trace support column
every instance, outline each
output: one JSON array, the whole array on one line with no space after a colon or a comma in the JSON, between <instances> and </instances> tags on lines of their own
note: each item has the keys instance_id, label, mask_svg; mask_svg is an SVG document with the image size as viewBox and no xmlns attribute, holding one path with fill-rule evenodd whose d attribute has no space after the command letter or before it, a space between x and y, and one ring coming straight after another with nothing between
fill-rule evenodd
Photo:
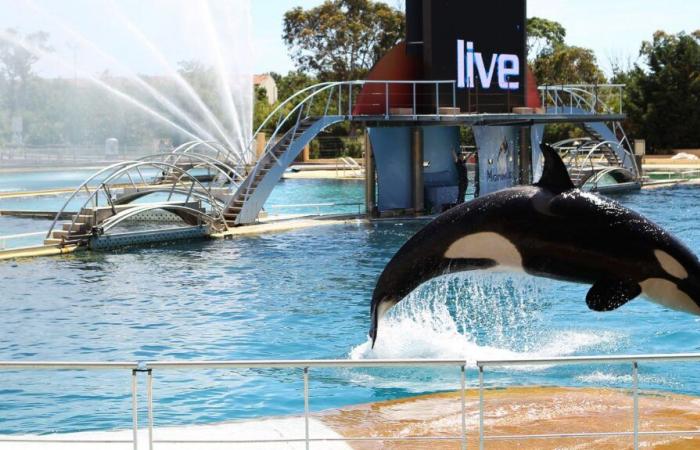
<instances>
[{"instance_id":1,"label":"support column","mask_svg":"<svg viewBox=\"0 0 700 450\"><path fill-rule=\"evenodd\" d=\"M519 157L519 183L523 185L532 183L532 154L529 143L530 143L530 135L531 127L520 127L520 134Z\"/></svg>"},{"instance_id":2,"label":"support column","mask_svg":"<svg viewBox=\"0 0 700 450\"><path fill-rule=\"evenodd\" d=\"M415 213L419 214L423 213L425 208L424 203L424 190L423 167L424 156L423 155L423 133L421 127L411 127L411 157L412 179L412 188L413 208Z\"/></svg>"},{"instance_id":3,"label":"support column","mask_svg":"<svg viewBox=\"0 0 700 450\"><path fill-rule=\"evenodd\" d=\"M303 148L302 153L302 162L306 162L305 163L310 161L310 144L308 144Z\"/></svg>"},{"instance_id":4,"label":"support column","mask_svg":"<svg viewBox=\"0 0 700 450\"><path fill-rule=\"evenodd\" d=\"M364 135L365 153L364 157L365 171L365 201L367 214L371 216L376 212L376 172L372 146L370 141L368 128L365 127Z\"/></svg>"},{"instance_id":5,"label":"support column","mask_svg":"<svg viewBox=\"0 0 700 450\"><path fill-rule=\"evenodd\" d=\"M266 136L264 132L260 132L255 135L256 147L256 159L259 159L262 154L264 151L266 144Z\"/></svg>"}]
</instances>

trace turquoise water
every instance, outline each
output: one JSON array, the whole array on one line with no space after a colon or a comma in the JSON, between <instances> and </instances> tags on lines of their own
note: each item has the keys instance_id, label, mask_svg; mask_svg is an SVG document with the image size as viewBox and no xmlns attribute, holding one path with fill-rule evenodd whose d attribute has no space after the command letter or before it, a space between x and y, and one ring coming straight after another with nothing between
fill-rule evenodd
<instances>
[{"instance_id":1,"label":"turquoise water","mask_svg":"<svg viewBox=\"0 0 700 450\"><path fill-rule=\"evenodd\" d=\"M472 274L436 280L424 286L389 314L375 350L368 348L369 300L377 275L401 244L424 224L420 220L366 224L356 223L217 241L204 241L0 263L0 318L0 360L147 360L337 358L477 358L532 355L545 356L610 353L693 352L700 348L700 319L638 299L611 313L593 313L585 305L586 286L501 274ZM129 373L51 372L6 371L0 379L0 434L123 428L130 427ZM235 371L193 370L155 373L156 425L210 422L302 412L302 372L261 370ZM458 388L457 368L440 370L395 369L311 370L311 409L316 410ZM620 201L660 222L696 251L700 251L700 230L695 219L700 212L700 190L679 187L619 197ZM490 386L545 384L584 386L630 386L630 367L619 365L488 369L485 379ZM315 202L321 194L333 201L357 201L362 199L361 183L293 180L279 185L270 201L282 203ZM696 364L640 365L641 387L700 395L700 376ZM0 218L0 234L7 232L7 218ZM468 371L468 384L474 386L477 373Z\"/></svg>"}]
</instances>

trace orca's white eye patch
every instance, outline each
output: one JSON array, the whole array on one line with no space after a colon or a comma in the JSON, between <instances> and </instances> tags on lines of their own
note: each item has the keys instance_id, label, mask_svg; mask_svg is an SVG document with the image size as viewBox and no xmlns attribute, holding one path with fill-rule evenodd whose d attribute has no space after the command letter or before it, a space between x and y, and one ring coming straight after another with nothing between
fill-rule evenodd
<instances>
[{"instance_id":1,"label":"orca's white eye patch","mask_svg":"<svg viewBox=\"0 0 700 450\"><path fill-rule=\"evenodd\" d=\"M664 271L673 276L680 279L684 279L688 277L688 273L681 263L667 253L661 250L656 249L658 250L654 250L654 254L660 265Z\"/></svg>"},{"instance_id":2,"label":"orca's white eye patch","mask_svg":"<svg viewBox=\"0 0 700 450\"><path fill-rule=\"evenodd\" d=\"M522 258L519 251L512 242L500 234L492 232L480 232L461 237L451 244L443 256L449 259L490 259L496 261L497 265L518 269L522 269Z\"/></svg>"}]
</instances>

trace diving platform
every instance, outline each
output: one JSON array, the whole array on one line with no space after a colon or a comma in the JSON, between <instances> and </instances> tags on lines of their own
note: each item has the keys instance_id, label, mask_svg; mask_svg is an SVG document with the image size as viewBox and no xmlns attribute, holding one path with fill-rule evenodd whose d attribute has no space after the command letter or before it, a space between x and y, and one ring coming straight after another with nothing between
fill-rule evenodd
<instances>
[{"instance_id":1,"label":"diving platform","mask_svg":"<svg viewBox=\"0 0 700 450\"><path fill-rule=\"evenodd\" d=\"M115 164L96 172L71 193L54 219L45 239L46 245L100 248L207 236L216 237L234 236L238 227L258 223L265 203L274 188L307 145L330 126L343 122L360 123L374 135L371 140L366 136L365 175L369 196L375 183L381 196L387 182L413 199L410 204L399 204L395 210L435 213L440 209L424 204L423 189L410 186L426 186L426 202L450 202L443 199L454 195L445 184L445 177L455 177L451 154L459 149L459 128L473 128L478 147L497 152L484 163L502 170L501 154L520 155L512 166L524 167L531 162L521 149L532 147L533 172L544 125L555 123L579 123L590 134L591 144L570 151L569 165L572 178L583 186L612 174L637 183L639 171L619 122L625 117L621 110L608 107L611 99L602 86L586 87L581 85L540 88L541 106L524 107L507 97L506 111L494 112L478 104L478 98L458 98L456 80L360 80L320 83L301 90L278 105L255 131L273 130L263 148L254 139L242 153L213 141L190 141L171 151ZM516 174L508 171L503 187L529 181L527 171ZM406 181L407 172L381 176L388 166L405 167L418 179ZM147 230L130 224L145 222L158 225ZM370 215L377 205L368 197L366 208ZM396 134L396 130L410 130L410 144L407 135ZM521 130L530 130L532 138L524 139ZM401 147L407 151L406 155L391 150ZM175 230L170 224L176 222L183 228ZM589 154L579 163L585 149ZM610 85L615 93L620 85ZM568 150L561 144L562 156Z\"/></svg>"}]
</instances>

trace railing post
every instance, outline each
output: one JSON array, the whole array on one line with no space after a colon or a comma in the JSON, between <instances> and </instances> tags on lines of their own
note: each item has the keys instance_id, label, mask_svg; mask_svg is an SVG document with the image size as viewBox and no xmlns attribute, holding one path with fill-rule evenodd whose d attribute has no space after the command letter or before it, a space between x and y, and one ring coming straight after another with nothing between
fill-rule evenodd
<instances>
[{"instance_id":1,"label":"railing post","mask_svg":"<svg viewBox=\"0 0 700 450\"><path fill-rule=\"evenodd\" d=\"M389 117L389 83L385 81L385 119L388 119Z\"/></svg>"},{"instance_id":2,"label":"railing post","mask_svg":"<svg viewBox=\"0 0 700 450\"><path fill-rule=\"evenodd\" d=\"M416 88L416 83L414 80L412 84L413 98L413 120L416 120L417 116L417 107Z\"/></svg>"},{"instance_id":3,"label":"railing post","mask_svg":"<svg viewBox=\"0 0 700 450\"><path fill-rule=\"evenodd\" d=\"M619 86L619 113L622 114L623 110L623 87L621 86Z\"/></svg>"},{"instance_id":4,"label":"railing post","mask_svg":"<svg viewBox=\"0 0 700 450\"><path fill-rule=\"evenodd\" d=\"M133 442L133 446L134 450L138 450L138 410L137 387L137 369L132 369L131 391L132 399L132 420Z\"/></svg>"},{"instance_id":5,"label":"railing post","mask_svg":"<svg viewBox=\"0 0 700 450\"><path fill-rule=\"evenodd\" d=\"M309 450L310 443L309 440L310 436L309 429L309 381L308 377L309 369L308 367L304 367L304 373L303 377L304 383L304 409L305 431L305 446L306 450Z\"/></svg>"},{"instance_id":6,"label":"railing post","mask_svg":"<svg viewBox=\"0 0 700 450\"><path fill-rule=\"evenodd\" d=\"M466 407L465 391L466 387L466 382L465 365L462 365L460 369L461 369L460 381L461 381L461 450L467 450L467 440L466 419L466 415L465 411Z\"/></svg>"},{"instance_id":7,"label":"railing post","mask_svg":"<svg viewBox=\"0 0 700 450\"><path fill-rule=\"evenodd\" d=\"M439 83L437 82L435 83L436 97L436 116L439 118L440 113L439 112L440 105L439 104Z\"/></svg>"},{"instance_id":8,"label":"railing post","mask_svg":"<svg viewBox=\"0 0 700 450\"><path fill-rule=\"evenodd\" d=\"M478 365L479 373L479 449L482 450L484 449L484 396L483 373L483 365Z\"/></svg>"},{"instance_id":9,"label":"railing post","mask_svg":"<svg viewBox=\"0 0 700 450\"><path fill-rule=\"evenodd\" d=\"M456 85L455 81L452 81L452 101L453 115L456 115Z\"/></svg>"},{"instance_id":10,"label":"railing post","mask_svg":"<svg viewBox=\"0 0 700 450\"><path fill-rule=\"evenodd\" d=\"M153 382L152 369L147 369L147 397L148 419L148 432L149 450L153 450L153 434L154 422L153 399Z\"/></svg>"},{"instance_id":11,"label":"railing post","mask_svg":"<svg viewBox=\"0 0 700 450\"><path fill-rule=\"evenodd\" d=\"M638 363L635 361L633 364L633 420L634 450L639 450L639 418L638 395Z\"/></svg>"}]
</instances>

